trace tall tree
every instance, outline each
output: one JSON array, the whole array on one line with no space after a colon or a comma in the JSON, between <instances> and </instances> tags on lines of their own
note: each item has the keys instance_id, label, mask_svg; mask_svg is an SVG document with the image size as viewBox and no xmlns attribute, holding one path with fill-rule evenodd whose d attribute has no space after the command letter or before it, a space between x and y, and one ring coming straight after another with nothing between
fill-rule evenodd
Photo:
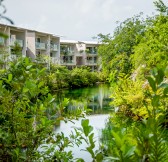
<instances>
[{"instance_id":1,"label":"tall tree","mask_svg":"<svg viewBox=\"0 0 168 162\"><path fill-rule=\"evenodd\" d=\"M115 30L113 37L110 37L110 35L105 36L101 34L98 35L102 43L102 45L100 46L98 51L100 56L102 59L102 66L104 71L112 74L114 80L116 80L119 75L122 74L130 74L132 65L130 60L130 56L133 54L133 50L134 46L138 44L143 37L144 36L145 28L145 23L142 17L142 13L138 15L128 19L120 24Z\"/></svg>"},{"instance_id":2,"label":"tall tree","mask_svg":"<svg viewBox=\"0 0 168 162\"><path fill-rule=\"evenodd\" d=\"M160 66L162 67L167 66L168 61L168 54L167 56L168 50L168 15L164 14L162 14L162 9L160 12L160 15L155 16L153 20L151 21L150 26L147 26L144 37L143 37L138 45L134 47L134 54L132 57L132 63L135 69L136 69L142 65L145 67L146 74L152 68L156 66ZM164 8L167 8L165 5Z\"/></svg>"}]
</instances>

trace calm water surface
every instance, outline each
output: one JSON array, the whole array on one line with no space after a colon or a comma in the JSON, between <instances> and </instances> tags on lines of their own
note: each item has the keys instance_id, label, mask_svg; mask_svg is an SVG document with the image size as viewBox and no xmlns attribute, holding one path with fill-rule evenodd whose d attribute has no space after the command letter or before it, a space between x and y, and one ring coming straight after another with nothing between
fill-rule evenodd
<instances>
[{"instance_id":1,"label":"calm water surface","mask_svg":"<svg viewBox=\"0 0 168 162\"><path fill-rule=\"evenodd\" d=\"M109 105L111 99L109 98L111 93L110 90L109 85L105 84L101 84L94 87L88 88L84 88L73 90L68 91L68 90L62 92L61 94L59 93L58 101L60 102L65 98L69 98L69 102L68 109L74 109L75 107L79 107L88 106L86 107L92 110L90 114L85 118L88 118L90 122L90 125L92 125L94 129L95 138L96 142L96 149L100 148L99 147L99 139L102 127L103 129L106 121L109 115L108 115L111 109ZM62 132L67 135L70 134L73 129L72 127L81 127L81 120L75 121L75 124L74 124L70 122L66 123L62 121L58 127L56 128L56 132ZM81 151L81 149L85 149L87 146L86 144L82 144L79 148L76 146L68 149L73 151L75 157L82 158L87 162L91 162L91 159L90 154L84 151Z\"/></svg>"}]
</instances>

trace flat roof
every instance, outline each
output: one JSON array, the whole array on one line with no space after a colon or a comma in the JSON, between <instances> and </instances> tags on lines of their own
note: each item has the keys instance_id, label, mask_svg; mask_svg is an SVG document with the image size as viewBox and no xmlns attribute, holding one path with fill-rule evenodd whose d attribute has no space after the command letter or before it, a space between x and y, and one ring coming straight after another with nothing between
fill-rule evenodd
<instances>
[{"instance_id":1,"label":"flat roof","mask_svg":"<svg viewBox=\"0 0 168 162\"><path fill-rule=\"evenodd\" d=\"M101 43L94 41L83 41L69 40L60 40L60 43L75 44L79 43L83 44L82 43L84 44L97 45Z\"/></svg>"},{"instance_id":2,"label":"flat roof","mask_svg":"<svg viewBox=\"0 0 168 162\"><path fill-rule=\"evenodd\" d=\"M77 44L79 42L75 40L60 40L60 44L61 43L73 44Z\"/></svg>"},{"instance_id":3,"label":"flat roof","mask_svg":"<svg viewBox=\"0 0 168 162\"><path fill-rule=\"evenodd\" d=\"M37 33L46 34L56 37L61 37L61 36L51 33L40 31L34 30L34 29L19 27L21 26L12 25L0 23L0 26L4 26L5 27L6 26L17 29L25 30L32 31Z\"/></svg>"}]
</instances>

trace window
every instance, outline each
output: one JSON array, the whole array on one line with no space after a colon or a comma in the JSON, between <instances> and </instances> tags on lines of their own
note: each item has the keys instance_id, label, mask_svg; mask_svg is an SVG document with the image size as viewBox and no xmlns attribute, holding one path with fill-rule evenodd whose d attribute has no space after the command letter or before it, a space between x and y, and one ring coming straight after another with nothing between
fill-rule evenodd
<instances>
[{"instance_id":1,"label":"window","mask_svg":"<svg viewBox=\"0 0 168 162\"><path fill-rule=\"evenodd\" d=\"M41 42L40 39L40 38L36 38L36 42L40 42L39 43Z\"/></svg>"}]
</instances>

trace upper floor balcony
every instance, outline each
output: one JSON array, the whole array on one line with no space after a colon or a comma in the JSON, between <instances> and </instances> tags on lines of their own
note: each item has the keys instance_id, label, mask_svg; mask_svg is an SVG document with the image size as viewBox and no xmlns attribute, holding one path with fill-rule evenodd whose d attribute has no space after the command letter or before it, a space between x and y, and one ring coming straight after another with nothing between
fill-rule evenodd
<instances>
[{"instance_id":1,"label":"upper floor balcony","mask_svg":"<svg viewBox=\"0 0 168 162\"><path fill-rule=\"evenodd\" d=\"M50 47L51 51L58 51L58 45L56 44L50 44Z\"/></svg>"},{"instance_id":2,"label":"upper floor balcony","mask_svg":"<svg viewBox=\"0 0 168 162\"><path fill-rule=\"evenodd\" d=\"M75 63L75 61L73 60L65 60L61 59L60 61L61 65L74 65Z\"/></svg>"},{"instance_id":3,"label":"upper floor balcony","mask_svg":"<svg viewBox=\"0 0 168 162\"><path fill-rule=\"evenodd\" d=\"M66 56L67 55L71 55L71 56L75 54L74 49L74 47L73 46L65 45L61 45L60 48L60 54Z\"/></svg>"},{"instance_id":4,"label":"upper floor balcony","mask_svg":"<svg viewBox=\"0 0 168 162\"><path fill-rule=\"evenodd\" d=\"M76 53L72 50L61 50L60 53L62 55L74 55Z\"/></svg>"},{"instance_id":5,"label":"upper floor balcony","mask_svg":"<svg viewBox=\"0 0 168 162\"><path fill-rule=\"evenodd\" d=\"M85 51L86 53L86 54L90 55L94 55L97 54L97 48L95 47L87 47Z\"/></svg>"},{"instance_id":6,"label":"upper floor balcony","mask_svg":"<svg viewBox=\"0 0 168 162\"><path fill-rule=\"evenodd\" d=\"M46 43L38 42L36 42L35 45L36 45L36 49L42 50L46 50Z\"/></svg>"},{"instance_id":7,"label":"upper floor balcony","mask_svg":"<svg viewBox=\"0 0 168 162\"><path fill-rule=\"evenodd\" d=\"M10 44L12 45L10 46L14 46L15 44L15 43L19 45L21 47L25 46L24 45L24 41L20 39L14 39L16 40L11 40Z\"/></svg>"}]
</instances>

